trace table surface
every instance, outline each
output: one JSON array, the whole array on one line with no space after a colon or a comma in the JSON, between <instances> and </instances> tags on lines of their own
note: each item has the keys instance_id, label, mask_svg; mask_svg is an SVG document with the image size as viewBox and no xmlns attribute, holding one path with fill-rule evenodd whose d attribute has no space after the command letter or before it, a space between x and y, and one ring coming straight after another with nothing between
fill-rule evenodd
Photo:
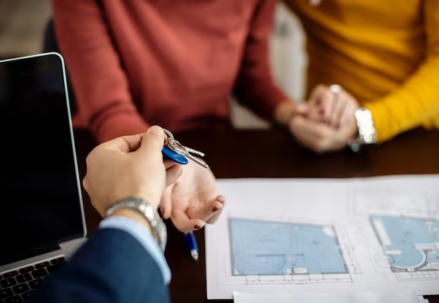
<instances>
[{"instance_id":1,"label":"table surface","mask_svg":"<svg viewBox=\"0 0 439 303\"><path fill-rule=\"evenodd\" d=\"M404 134L385 144L368 147L357 154L346 151L331 154L319 155L309 152L298 145L287 132L279 129L261 130L209 132L188 132L177 135L178 140L186 145L200 150L206 153L206 160L217 178L343 178L411 174L439 174L439 132L418 129ZM205 248L204 231L195 232L201 256L197 262L193 261L187 253L183 235L168 222L168 243L166 251L166 257L172 273L172 281L170 287L171 300L175 303L186 302L190 303L207 302L206 283ZM75 131L79 167L82 178L85 173L85 158L95 144L90 134L83 131ZM96 229L101 219L91 205L87 195L84 191L84 205L89 234ZM429 296L430 302L439 302L439 296Z\"/></svg>"}]
</instances>

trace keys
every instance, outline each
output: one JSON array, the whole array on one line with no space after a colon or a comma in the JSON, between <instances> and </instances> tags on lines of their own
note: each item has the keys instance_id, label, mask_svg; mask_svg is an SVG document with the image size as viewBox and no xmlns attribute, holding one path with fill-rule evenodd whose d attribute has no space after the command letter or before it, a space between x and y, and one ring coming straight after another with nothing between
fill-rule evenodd
<instances>
[{"instance_id":1,"label":"keys","mask_svg":"<svg viewBox=\"0 0 439 303\"><path fill-rule=\"evenodd\" d=\"M181 155L176 153L170 149L165 146L164 146L162 150L162 152L166 157L175 162L182 165L186 165L188 162L188 161L185 157Z\"/></svg>"},{"instance_id":2,"label":"keys","mask_svg":"<svg viewBox=\"0 0 439 303\"><path fill-rule=\"evenodd\" d=\"M4 289L0 291L0 299L2 299L12 296L13 294L12 290L9 288L5 289Z\"/></svg>"},{"instance_id":3,"label":"keys","mask_svg":"<svg viewBox=\"0 0 439 303\"><path fill-rule=\"evenodd\" d=\"M47 262L43 262L35 265L35 268L38 269L42 268L47 267L51 264L50 263L46 261Z\"/></svg>"},{"instance_id":4,"label":"keys","mask_svg":"<svg viewBox=\"0 0 439 303\"><path fill-rule=\"evenodd\" d=\"M28 281L32 280L32 278L30 274L28 273L26 273L22 275L16 277L16 280L20 283L28 282Z\"/></svg>"},{"instance_id":5,"label":"keys","mask_svg":"<svg viewBox=\"0 0 439 303\"><path fill-rule=\"evenodd\" d=\"M49 262L52 264L65 263L66 261L67 260L63 257L61 257L53 259Z\"/></svg>"},{"instance_id":6,"label":"keys","mask_svg":"<svg viewBox=\"0 0 439 303\"><path fill-rule=\"evenodd\" d=\"M25 283L23 284L21 284L13 287L14 293L16 294L20 294L24 292L26 292L30 290L27 284Z\"/></svg>"},{"instance_id":7,"label":"keys","mask_svg":"<svg viewBox=\"0 0 439 303\"><path fill-rule=\"evenodd\" d=\"M15 297L11 297L5 300L5 303L21 303L23 302L19 296L13 296Z\"/></svg>"},{"instance_id":8,"label":"keys","mask_svg":"<svg viewBox=\"0 0 439 303\"><path fill-rule=\"evenodd\" d=\"M58 269L63 267L66 263L67 262L62 262L64 263L58 263L47 268L47 269L49 272L50 273L51 273L56 270L58 270Z\"/></svg>"},{"instance_id":9,"label":"keys","mask_svg":"<svg viewBox=\"0 0 439 303\"><path fill-rule=\"evenodd\" d=\"M183 158L187 158L207 169L210 169L206 162L198 157L204 157L205 154L199 151L190 148L183 145L178 141L176 140L171 132L165 129L164 130L166 136L165 145L162 151L164 155L175 162L182 164L184 164L178 161L182 161L181 155Z\"/></svg>"},{"instance_id":10,"label":"keys","mask_svg":"<svg viewBox=\"0 0 439 303\"><path fill-rule=\"evenodd\" d=\"M32 296L33 293L34 292L30 291L22 294L22 298L25 300L28 298Z\"/></svg>"},{"instance_id":11,"label":"keys","mask_svg":"<svg viewBox=\"0 0 439 303\"><path fill-rule=\"evenodd\" d=\"M3 278L6 278L4 279L8 278L18 275L18 272L16 270L3 274Z\"/></svg>"},{"instance_id":12,"label":"keys","mask_svg":"<svg viewBox=\"0 0 439 303\"><path fill-rule=\"evenodd\" d=\"M36 270L32 272L32 274L33 278L37 279L43 277L44 277L48 275L48 271L47 273L46 269L42 268L37 270Z\"/></svg>"},{"instance_id":13,"label":"keys","mask_svg":"<svg viewBox=\"0 0 439 303\"><path fill-rule=\"evenodd\" d=\"M19 269L19 273L23 274L29 272L33 271L34 269L34 267L32 266L29 266Z\"/></svg>"},{"instance_id":14,"label":"keys","mask_svg":"<svg viewBox=\"0 0 439 303\"><path fill-rule=\"evenodd\" d=\"M5 279L0 282L1 286L5 288L13 286L17 284L17 283L13 277Z\"/></svg>"},{"instance_id":15,"label":"keys","mask_svg":"<svg viewBox=\"0 0 439 303\"><path fill-rule=\"evenodd\" d=\"M29 285L31 289L35 289L39 287L43 281L42 279L36 279L38 280L31 281L30 280Z\"/></svg>"}]
</instances>

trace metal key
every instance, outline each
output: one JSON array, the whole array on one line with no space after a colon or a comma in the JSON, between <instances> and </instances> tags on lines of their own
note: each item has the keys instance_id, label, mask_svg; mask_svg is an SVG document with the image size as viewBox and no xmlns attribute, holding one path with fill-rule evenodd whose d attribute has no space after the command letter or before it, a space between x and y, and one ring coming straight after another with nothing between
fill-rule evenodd
<instances>
[{"instance_id":1,"label":"metal key","mask_svg":"<svg viewBox=\"0 0 439 303\"><path fill-rule=\"evenodd\" d=\"M164 131L167 137L165 141L165 145L168 149L176 154L186 157L191 160L198 164L207 169L209 169L209 167L205 161L194 156L195 155L200 157L204 157L205 154L201 152L185 146L180 143L180 142L176 140L171 132L165 129L164 130ZM171 160L175 161L175 157L171 157Z\"/></svg>"},{"instance_id":2,"label":"metal key","mask_svg":"<svg viewBox=\"0 0 439 303\"><path fill-rule=\"evenodd\" d=\"M182 155L187 158L190 159L196 163L209 170L209 166L203 160L198 158L193 155L195 155L203 157L204 153L201 152L187 147L183 145L179 142L175 140L174 142L170 142L170 149L171 149L178 154Z\"/></svg>"}]
</instances>

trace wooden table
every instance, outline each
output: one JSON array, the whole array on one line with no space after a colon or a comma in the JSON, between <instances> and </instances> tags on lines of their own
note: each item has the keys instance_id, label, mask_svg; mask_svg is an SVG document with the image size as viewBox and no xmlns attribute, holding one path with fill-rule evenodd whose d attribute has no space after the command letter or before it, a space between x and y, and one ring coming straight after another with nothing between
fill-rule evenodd
<instances>
[{"instance_id":1,"label":"wooden table","mask_svg":"<svg viewBox=\"0 0 439 303\"><path fill-rule=\"evenodd\" d=\"M177 138L183 143L206 153L206 160L218 178L343 178L409 174L439 174L439 132L418 129L402 135L392 141L379 146L368 147L359 154L354 154L347 151L324 155L316 155L300 147L286 132L277 129L265 131L190 132L178 134ZM200 254L199 262L192 261L185 248L184 236L168 223L168 242L166 257L173 275L170 287L172 303L184 302L191 303L208 302L206 292L205 242L203 230L196 233ZM85 157L95 144L89 133L79 131L75 133L81 174L85 173ZM88 196L84 194L86 216L89 233L95 230L99 222L100 218L89 203ZM439 296L429 297L430 301L439 303Z\"/></svg>"}]
</instances>

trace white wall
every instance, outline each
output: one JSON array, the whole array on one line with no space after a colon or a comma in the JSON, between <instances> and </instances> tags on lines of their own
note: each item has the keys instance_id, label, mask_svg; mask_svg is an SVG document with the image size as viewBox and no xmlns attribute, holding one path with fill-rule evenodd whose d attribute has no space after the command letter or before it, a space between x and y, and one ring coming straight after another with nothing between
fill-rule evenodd
<instances>
[{"instance_id":1,"label":"white wall","mask_svg":"<svg viewBox=\"0 0 439 303\"><path fill-rule=\"evenodd\" d=\"M44 30L51 15L50 0L0 0L0 57L15 56L21 56L41 53Z\"/></svg>"}]
</instances>

